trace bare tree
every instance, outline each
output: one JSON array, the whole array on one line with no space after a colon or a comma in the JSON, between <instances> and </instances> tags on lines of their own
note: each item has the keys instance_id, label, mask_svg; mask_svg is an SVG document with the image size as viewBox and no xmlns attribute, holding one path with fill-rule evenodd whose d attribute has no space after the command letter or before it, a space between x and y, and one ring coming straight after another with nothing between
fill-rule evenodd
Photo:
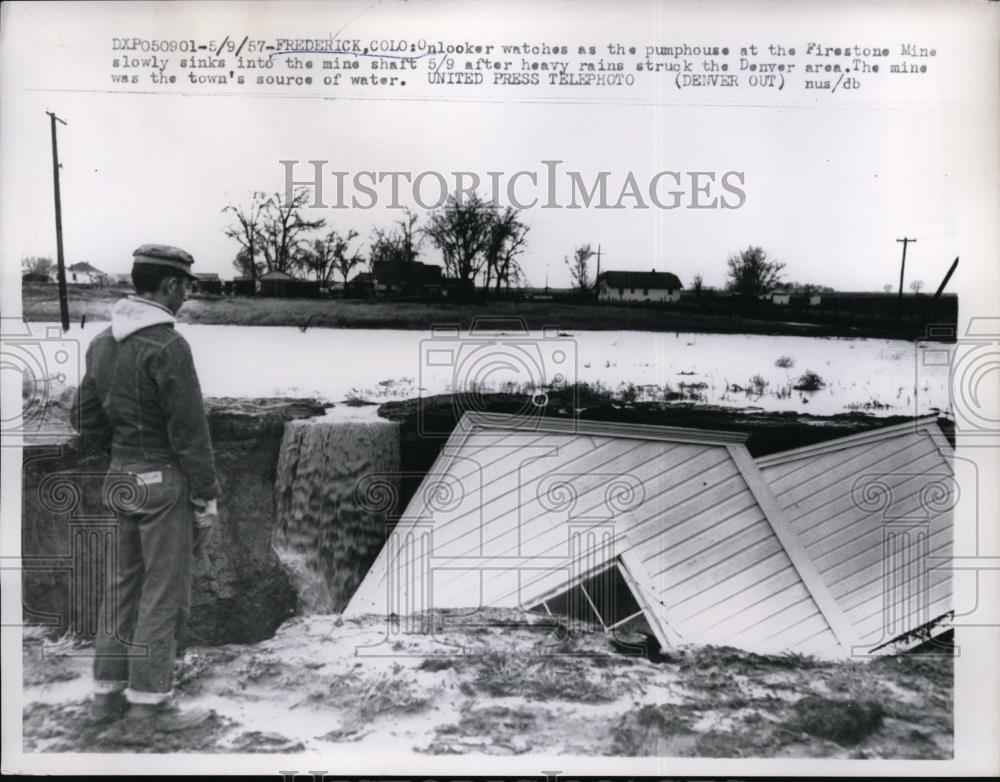
<instances>
[{"instance_id":1,"label":"bare tree","mask_svg":"<svg viewBox=\"0 0 1000 782\"><path fill-rule=\"evenodd\" d=\"M261 232L266 206L269 200L265 192L255 191L251 194L249 203L245 206L227 205L221 212L231 212L236 221L222 230L227 237L234 239L240 244L241 250L237 255L233 265L241 275L250 277L255 283L261 269L256 259L263 243Z\"/></svg>"},{"instance_id":2,"label":"bare tree","mask_svg":"<svg viewBox=\"0 0 1000 782\"><path fill-rule=\"evenodd\" d=\"M699 272L692 277L691 287L696 297L700 297L701 294L704 288L703 276Z\"/></svg>"},{"instance_id":3,"label":"bare tree","mask_svg":"<svg viewBox=\"0 0 1000 782\"><path fill-rule=\"evenodd\" d=\"M345 236L336 236L333 242L333 264L343 277L345 285L352 270L365 262L359 251L349 252L350 243L359 235L352 228Z\"/></svg>"},{"instance_id":4,"label":"bare tree","mask_svg":"<svg viewBox=\"0 0 1000 782\"><path fill-rule=\"evenodd\" d=\"M36 257L32 256L22 258L21 263L22 273L26 274L41 275L48 276L52 269L53 265L52 259L48 257Z\"/></svg>"},{"instance_id":5,"label":"bare tree","mask_svg":"<svg viewBox=\"0 0 1000 782\"><path fill-rule=\"evenodd\" d=\"M924 286L924 280L914 279L910 284L910 288L914 294L919 294Z\"/></svg>"},{"instance_id":6,"label":"bare tree","mask_svg":"<svg viewBox=\"0 0 1000 782\"><path fill-rule=\"evenodd\" d=\"M507 207L504 211L493 215L484 250L485 287L489 289L491 281L495 280L495 289L499 291L502 285L508 288L522 277L522 273L516 257L524 251L529 226L519 220L519 212L511 207Z\"/></svg>"},{"instance_id":7,"label":"bare tree","mask_svg":"<svg viewBox=\"0 0 1000 782\"><path fill-rule=\"evenodd\" d=\"M595 254L589 243L576 248L573 258L563 258L570 271L573 288L582 294L591 290L593 285L590 274L590 260Z\"/></svg>"},{"instance_id":8,"label":"bare tree","mask_svg":"<svg viewBox=\"0 0 1000 782\"><path fill-rule=\"evenodd\" d=\"M411 264L417 259L422 238L420 230L416 226L419 217L409 210L405 208L403 218L395 222L393 228L388 231L379 228L373 229L369 258L372 263L379 261L387 261L396 264Z\"/></svg>"},{"instance_id":9,"label":"bare tree","mask_svg":"<svg viewBox=\"0 0 1000 782\"><path fill-rule=\"evenodd\" d=\"M493 218L492 207L476 193L469 197L461 199L451 195L443 207L430 215L428 223L423 230L442 254L446 272L449 276L471 284L479 273L484 262L484 253L490 235Z\"/></svg>"},{"instance_id":10,"label":"bare tree","mask_svg":"<svg viewBox=\"0 0 1000 782\"><path fill-rule=\"evenodd\" d=\"M299 188L293 193L290 201L283 201L280 193L273 195L265 202L262 216L260 234L264 238L261 247L269 271L290 272L301 264L300 249L303 233L325 227L326 221L322 218L311 220L305 219L300 210L305 208L311 197L308 188Z\"/></svg>"},{"instance_id":11,"label":"bare tree","mask_svg":"<svg viewBox=\"0 0 1000 782\"><path fill-rule=\"evenodd\" d=\"M784 263L768 259L767 253L760 246L750 246L745 250L728 258L727 289L742 295L755 296L772 291L781 282L781 272L786 267Z\"/></svg>"},{"instance_id":12,"label":"bare tree","mask_svg":"<svg viewBox=\"0 0 1000 782\"><path fill-rule=\"evenodd\" d=\"M886 284L882 286L885 293L891 293L893 286L892 284Z\"/></svg>"}]
</instances>

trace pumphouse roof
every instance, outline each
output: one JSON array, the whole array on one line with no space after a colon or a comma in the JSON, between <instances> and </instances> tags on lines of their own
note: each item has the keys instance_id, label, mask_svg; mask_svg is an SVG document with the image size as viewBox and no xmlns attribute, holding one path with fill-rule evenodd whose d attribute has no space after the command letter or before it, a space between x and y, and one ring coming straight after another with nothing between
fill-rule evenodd
<instances>
[{"instance_id":1,"label":"pumphouse roof","mask_svg":"<svg viewBox=\"0 0 1000 782\"><path fill-rule=\"evenodd\" d=\"M345 615L376 613L399 616L437 609L476 609L487 606L532 608L579 584L613 566L620 569L653 632L664 646L688 643L728 645L760 652L798 651L826 656L846 656L857 643L853 626L834 597L745 446L746 435L704 430L504 415L466 414L450 437L345 611Z\"/></svg>"},{"instance_id":2,"label":"pumphouse roof","mask_svg":"<svg viewBox=\"0 0 1000 782\"><path fill-rule=\"evenodd\" d=\"M953 470L953 452L933 416L760 458L756 464L828 589L851 623L863 651L875 649L948 613L952 608L952 580L953 510L959 496Z\"/></svg>"}]
</instances>

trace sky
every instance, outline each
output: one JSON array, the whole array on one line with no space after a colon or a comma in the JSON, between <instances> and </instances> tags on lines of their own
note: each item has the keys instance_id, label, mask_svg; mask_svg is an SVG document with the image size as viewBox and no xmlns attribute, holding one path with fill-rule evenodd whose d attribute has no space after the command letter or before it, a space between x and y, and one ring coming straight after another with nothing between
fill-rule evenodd
<instances>
[{"instance_id":1,"label":"sky","mask_svg":"<svg viewBox=\"0 0 1000 782\"><path fill-rule=\"evenodd\" d=\"M786 264L785 279L849 290L878 290L898 283L901 236L916 237L907 252L907 280L920 279L932 290L963 245L963 210L975 196L962 183L978 182L976 149L982 150L996 106L973 101L974 87L953 77L970 42L926 13L884 13L894 27L882 29L876 13L843 12L825 19L789 6L780 29L773 14L745 14L738 33L728 32L698 6L627 3L616 8L584 2L573 15L547 4L525 25L528 6L387 3L285 4L282 12L267 4L129 4L19 5L7 17L2 75L5 109L0 122L4 269L17 268L21 256L55 256L49 109L68 121L58 129L66 262L86 260L110 274L129 271L132 250L148 241L176 245L193 253L197 270L232 277L237 244L224 235L226 204L245 202L252 190L283 190L282 160L325 160L330 171L477 171L544 171L542 160L558 160L589 182L598 171L609 171L612 194L631 170L641 184L661 170L743 172L746 202L739 210L526 209L521 218L531 227L521 264L531 285L567 286L570 278L563 259L581 244L601 245L603 268L672 271L687 285L699 273L710 287L724 285L727 256L753 243ZM941 50L927 81L893 82L894 88L813 98L789 93L676 93L668 82L628 93L587 89L539 92L417 86L398 99L229 94L195 94L148 86L128 92L110 85L111 36L204 37L245 29L253 36L341 33L342 37L440 37L448 40L587 42L622 40L729 44L812 39L815 30L831 41L896 42L911 33ZM332 228L358 231L363 250L374 227L388 227L401 213L382 208L309 211L308 218L325 217ZM440 255L427 242L421 259L440 264Z\"/></svg>"}]
</instances>

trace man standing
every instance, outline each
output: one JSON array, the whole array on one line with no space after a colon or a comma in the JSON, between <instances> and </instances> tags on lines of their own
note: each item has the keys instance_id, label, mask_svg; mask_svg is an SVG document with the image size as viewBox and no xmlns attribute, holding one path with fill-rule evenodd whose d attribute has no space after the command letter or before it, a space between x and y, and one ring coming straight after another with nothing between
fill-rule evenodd
<instances>
[{"instance_id":1,"label":"man standing","mask_svg":"<svg viewBox=\"0 0 1000 782\"><path fill-rule=\"evenodd\" d=\"M95 646L93 716L98 721L116 718L128 708L129 723L167 730L181 729L203 722L208 713L180 712L172 703L173 671L179 633L189 613L194 536L205 534L216 518L219 487L200 387L188 343L174 328L175 316L187 296L193 258L179 248L149 244L135 250L132 274L136 295L120 300L113 309L111 326L96 336L86 352L86 371L76 397L77 426L84 440L110 441L111 461L104 492L105 501L117 514L117 561L108 567Z\"/></svg>"}]
</instances>

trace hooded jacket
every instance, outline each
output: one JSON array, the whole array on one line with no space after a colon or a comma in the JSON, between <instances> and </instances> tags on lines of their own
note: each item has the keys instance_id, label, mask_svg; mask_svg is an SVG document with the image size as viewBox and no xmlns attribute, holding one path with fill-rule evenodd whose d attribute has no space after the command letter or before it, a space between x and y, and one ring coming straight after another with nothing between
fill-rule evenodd
<instances>
[{"instance_id":1,"label":"hooded jacket","mask_svg":"<svg viewBox=\"0 0 1000 782\"><path fill-rule=\"evenodd\" d=\"M110 446L113 459L123 462L177 461L187 478L192 498L205 500L217 497L219 489L216 478L213 454L201 391L188 343L174 328L175 318L168 309L142 298L131 297L118 301L113 310L111 326L98 334L91 343L86 354L86 371L75 398L75 423L82 437L91 445Z\"/></svg>"}]
</instances>

